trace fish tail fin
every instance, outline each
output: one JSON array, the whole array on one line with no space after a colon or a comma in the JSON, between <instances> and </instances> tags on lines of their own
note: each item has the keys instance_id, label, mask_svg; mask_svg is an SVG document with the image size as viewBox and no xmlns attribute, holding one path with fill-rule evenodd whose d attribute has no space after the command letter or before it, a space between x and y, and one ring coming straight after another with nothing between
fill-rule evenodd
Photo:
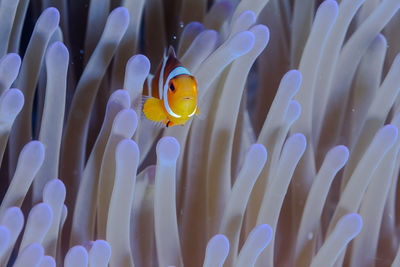
<instances>
[{"instance_id":1,"label":"fish tail fin","mask_svg":"<svg viewBox=\"0 0 400 267\"><path fill-rule=\"evenodd\" d=\"M162 105L162 101L159 99L154 98L150 98L145 101L143 108L143 112L146 117L147 118L152 121L163 121L168 118L167 117L164 110Z\"/></svg>"}]
</instances>

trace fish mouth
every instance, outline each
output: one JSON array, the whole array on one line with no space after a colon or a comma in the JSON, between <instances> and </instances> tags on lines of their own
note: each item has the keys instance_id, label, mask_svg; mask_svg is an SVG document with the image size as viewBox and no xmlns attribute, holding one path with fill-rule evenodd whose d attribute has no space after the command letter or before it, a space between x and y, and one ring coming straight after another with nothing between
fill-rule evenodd
<instances>
[{"instance_id":1,"label":"fish mouth","mask_svg":"<svg viewBox=\"0 0 400 267\"><path fill-rule=\"evenodd\" d=\"M183 100L190 100L194 98L191 97L183 97Z\"/></svg>"}]
</instances>

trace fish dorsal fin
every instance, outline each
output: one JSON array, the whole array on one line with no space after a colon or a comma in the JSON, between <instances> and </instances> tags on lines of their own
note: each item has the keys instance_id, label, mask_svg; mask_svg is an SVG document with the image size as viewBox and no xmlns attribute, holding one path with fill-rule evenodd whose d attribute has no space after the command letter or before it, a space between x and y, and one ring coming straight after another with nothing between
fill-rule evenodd
<instances>
[{"instance_id":1,"label":"fish dorsal fin","mask_svg":"<svg viewBox=\"0 0 400 267\"><path fill-rule=\"evenodd\" d=\"M170 45L168 51L168 58L172 57L175 58L176 58L176 54L174 49L172 45Z\"/></svg>"}]
</instances>

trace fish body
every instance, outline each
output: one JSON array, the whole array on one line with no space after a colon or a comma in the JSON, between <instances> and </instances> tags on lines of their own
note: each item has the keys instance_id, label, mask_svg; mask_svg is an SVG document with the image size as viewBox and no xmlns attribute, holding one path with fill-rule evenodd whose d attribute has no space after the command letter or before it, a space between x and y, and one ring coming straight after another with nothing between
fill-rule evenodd
<instances>
[{"instance_id":1,"label":"fish body","mask_svg":"<svg viewBox=\"0 0 400 267\"><path fill-rule=\"evenodd\" d=\"M149 97L145 102L143 108L144 115L151 121L162 122L167 128L176 125L184 125L193 115L198 114L197 97L197 83L195 78L178 60L172 47L169 47L168 56L164 56L164 58L152 80L145 86L143 94Z\"/></svg>"}]
</instances>

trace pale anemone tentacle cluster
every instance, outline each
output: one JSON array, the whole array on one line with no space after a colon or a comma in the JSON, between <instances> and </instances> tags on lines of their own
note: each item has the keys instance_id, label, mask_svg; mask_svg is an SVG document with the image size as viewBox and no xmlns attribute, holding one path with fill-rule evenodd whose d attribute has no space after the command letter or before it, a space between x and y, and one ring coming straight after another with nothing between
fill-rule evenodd
<instances>
[{"instance_id":1,"label":"pale anemone tentacle cluster","mask_svg":"<svg viewBox=\"0 0 400 267\"><path fill-rule=\"evenodd\" d=\"M0 0L0 152L2 192L0 210L0 266L128 267L139 266L235 266L400 266L398 194L397 185L400 165L398 129L400 125L399 96L400 40L398 36L400 0L325 0L319 6L315 0L304 1L274 0L168 1L169 5L159 0L93 0L87 8L79 1L45 1L29 4L28 0ZM183 125L166 129L157 127L141 115L141 92L149 73L153 73L169 43L176 48L178 57L198 82L199 114ZM24 28L28 7L39 15L27 45ZM85 35L74 22L80 20L79 13L87 17Z\"/></svg>"}]
</instances>

